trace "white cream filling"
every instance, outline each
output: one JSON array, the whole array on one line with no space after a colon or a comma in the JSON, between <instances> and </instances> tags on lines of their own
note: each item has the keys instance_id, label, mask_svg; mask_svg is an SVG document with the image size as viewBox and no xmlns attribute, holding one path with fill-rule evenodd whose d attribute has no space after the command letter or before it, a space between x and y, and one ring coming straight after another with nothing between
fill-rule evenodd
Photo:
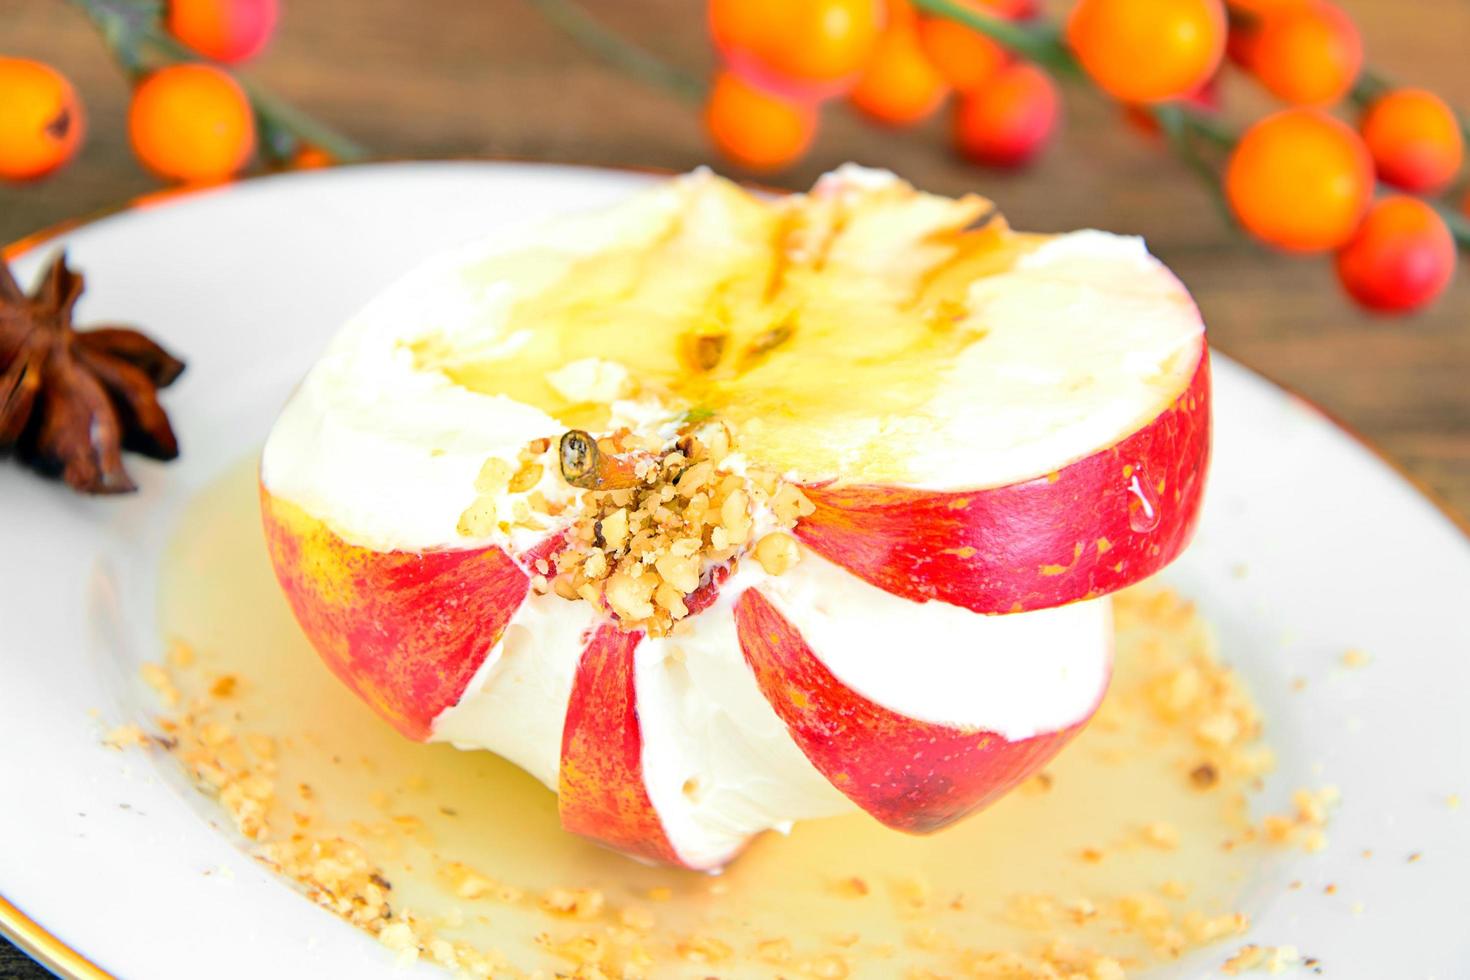
<instances>
[{"instance_id":1,"label":"white cream filling","mask_svg":"<svg viewBox=\"0 0 1470 980\"><path fill-rule=\"evenodd\" d=\"M668 637L644 639L634 657L646 789L672 844L687 863L700 867L719 866L757 833L788 830L794 822L845 813L857 809L808 762L756 684L740 650L732 606L745 589L757 586L799 630L817 657L856 693L896 712L925 721L996 732L1013 740L1063 728L1087 717L1106 687L1111 656L1110 600L1100 599L1055 609L990 618L939 603L913 604L855 579L806 550L799 563L780 577L769 577L750 561L723 588L718 602ZM590 606L547 595L529 597L458 702L435 719L432 740L492 751L518 764L555 791L558 785L562 726L578 663L595 620Z\"/></svg>"},{"instance_id":2,"label":"white cream filling","mask_svg":"<svg viewBox=\"0 0 1470 980\"><path fill-rule=\"evenodd\" d=\"M530 593L467 686L458 703L442 711L434 721L431 741L448 742L463 750L487 749L513 762L555 791L558 786L563 723L578 665L588 637L599 618L589 602L569 602L553 594L536 595Z\"/></svg>"}]
</instances>

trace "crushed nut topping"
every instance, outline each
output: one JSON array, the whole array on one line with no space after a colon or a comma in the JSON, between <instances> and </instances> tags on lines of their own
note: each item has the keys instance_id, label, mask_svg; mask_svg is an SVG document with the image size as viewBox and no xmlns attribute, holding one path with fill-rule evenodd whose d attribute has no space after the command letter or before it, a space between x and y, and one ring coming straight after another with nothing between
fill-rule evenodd
<instances>
[{"instance_id":1,"label":"crushed nut topping","mask_svg":"<svg viewBox=\"0 0 1470 980\"><path fill-rule=\"evenodd\" d=\"M473 484L477 495L460 516L456 530L462 536L468 538L484 538L497 534L508 534L515 528L546 530L549 526L537 514L551 519L561 512L561 505L550 501L535 491L545 471L544 457L550 449L550 440L536 440L521 450L516 465L497 457L491 457L485 461Z\"/></svg>"},{"instance_id":2,"label":"crushed nut topping","mask_svg":"<svg viewBox=\"0 0 1470 980\"><path fill-rule=\"evenodd\" d=\"M759 522L789 528L814 508L799 488L747 464L733 452L730 428L716 419L687 424L670 442L621 430L598 440L577 429L564 434L558 446L558 462L565 482L582 490L577 515L566 532L565 546L538 572L545 580L543 589L572 601L585 600L614 615L625 629L642 629L653 635L667 635L676 624L707 604L717 584L734 571L740 559L750 552L768 574L782 575L800 558L795 539L780 530L755 538Z\"/></svg>"},{"instance_id":3,"label":"crushed nut topping","mask_svg":"<svg viewBox=\"0 0 1470 980\"><path fill-rule=\"evenodd\" d=\"M714 591L747 554L769 575L783 575L800 559L799 545L788 531L815 508L798 486L747 462L734 450L731 428L704 409L689 412L671 439L620 429L600 437L575 428L556 440L536 439L522 450L515 465L496 456L486 460L474 483L476 495L460 516L456 531L465 538L483 539L520 530L539 531L560 545L553 555L537 549L527 567L536 594L553 593L569 601L588 601L617 619L623 628L661 636L713 600ZM547 471L559 474L569 496L541 483Z\"/></svg>"}]
</instances>

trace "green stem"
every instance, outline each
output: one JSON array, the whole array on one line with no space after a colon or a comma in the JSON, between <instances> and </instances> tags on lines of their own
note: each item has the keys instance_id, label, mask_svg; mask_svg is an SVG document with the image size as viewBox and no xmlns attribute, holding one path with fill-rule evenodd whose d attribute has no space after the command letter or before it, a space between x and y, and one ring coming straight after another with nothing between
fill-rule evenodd
<instances>
[{"instance_id":1,"label":"green stem","mask_svg":"<svg viewBox=\"0 0 1470 980\"><path fill-rule=\"evenodd\" d=\"M135 81L158 64L188 63L205 60L163 31L160 21L162 9L158 0L66 0L84 13L98 30L116 60ZM315 145L341 163L363 160L370 155L365 147L276 96L263 87L236 75L265 131L287 133L297 141ZM284 159L272 140L262 140L262 146L280 163Z\"/></svg>"},{"instance_id":2,"label":"green stem","mask_svg":"<svg viewBox=\"0 0 1470 980\"><path fill-rule=\"evenodd\" d=\"M1078 77L1082 75L1081 67L1063 41L1059 29L1048 23L1040 23L1032 27L987 15L954 0L913 0L914 6L929 13L955 21L983 34L1005 47L1016 52L1062 76Z\"/></svg>"},{"instance_id":3,"label":"green stem","mask_svg":"<svg viewBox=\"0 0 1470 980\"><path fill-rule=\"evenodd\" d=\"M1457 244L1462 248L1470 249L1470 220L1451 206L1440 202L1429 202L1444 220Z\"/></svg>"},{"instance_id":4,"label":"green stem","mask_svg":"<svg viewBox=\"0 0 1470 980\"><path fill-rule=\"evenodd\" d=\"M1237 134L1231 130L1229 126L1209 114L1191 109L1179 103L1173 103L1180 110L1184 124L1192 134L1206 139L1219 149L1226 151L1233 149L1238 139Z\"/></svg>"},{"instance_id":5,"label":"green stem","mask_svg":"<svg viewBox=\"0 0 1470 980\"><path fill-rule=\"evenodd\" d=\"M1218 123L1176 102L1153 105L1148 110L1159 126L1175 155L1181 159L1200 180L1210 194L1213 203L1226 227L1238 228L1223 190L1218 171L1200 152L1195 138L1204 137L1219 149L1228 149L1234 142L1233 136Z\"/></svg>"},{"instance_id":6,"label":"green stem","mask_svg":"<svg viewBox=\"0 0 1470 980\"><path fill-rule=\"evenodd\" d=\"M578 5L568 0L525 0L549 22L592 53L611 65L648 84L665 89L688 101L697 102L704 98L707 89L703 82L666 63L646 50L604 27Z\"/></svg>"}]
</instances>

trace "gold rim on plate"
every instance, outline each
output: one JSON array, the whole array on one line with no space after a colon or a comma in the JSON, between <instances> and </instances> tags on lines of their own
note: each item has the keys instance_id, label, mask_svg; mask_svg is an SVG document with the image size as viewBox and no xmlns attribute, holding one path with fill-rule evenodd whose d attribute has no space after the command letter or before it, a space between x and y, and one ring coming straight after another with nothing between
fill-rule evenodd
<instances>
[{"instance_id":1,"label":"gold rim on plate","mask_svg":"<svg viewBox=\"0 0 1470 980\"><path fill-rule=\"evenodd\" d=\"M61 940L0 894L0 934L52 971L69 980L115 980L112 976ZM1339 417L1297 392L1294 388L1252 367L1253 372L1337 429L1405 481L1451 523L1470 543L1470 519L1460 514L1443 496ZM0 258L11 261L66 234L117 215L182 201L204 193L220 191L221 185L168 188L142 195L82 217L63 221L0 247ZM672 176L674 171L650 167L580 164L591 169L641 173L658 176ZM472 158L463 162L508 163L542 163L559 166L579 166L574 164L509 157ZM330 170L395 162L430 162L375 160L357 164L337 165ZM282 175L266 174L234 180L230 184L249 183Z\"/></svg>"},{"instance_id":2,"label":"gold rim on plate","mask_svg":"<svg viewBox=\"0 0 1470 980\"><path fill-rule=\"evenodd\" d=\"M98 967L84 956L70 947L0 895L0 932L15 945L54 973L72 980L112 980L112 976Z\"/></svg>"}]
</instances>

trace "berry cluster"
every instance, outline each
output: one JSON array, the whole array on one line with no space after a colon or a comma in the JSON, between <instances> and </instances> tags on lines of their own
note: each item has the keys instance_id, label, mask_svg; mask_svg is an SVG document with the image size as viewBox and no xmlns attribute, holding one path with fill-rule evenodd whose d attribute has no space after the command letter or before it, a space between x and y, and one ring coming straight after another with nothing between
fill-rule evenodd
<instances>
[{"instance_id":1,"label":"berry cluster","mask_svg":"<svg viewBox=\"0 0 1470 980\"><path fill-rule=\"evenodd\" d=\"M1061 26L1042 21L1032 0L708 0L709 28L725 64L706 102L706 122L714 143L730 159L752 169L777 169L799 158L813 140L820 104L840 96L876 122L897 127L917 123L939 111L952 93L953 142L960 154L985 165L1008 167L1026 163L1044 146L1059 117L1054 77L1080 78L1124 106L1126 117L1146 132L1161 132L1219 188L1240 226L1265 244L1293 253L1335 253L1339 277L1347 293L1369 310L1401 312L1422 308L1443 292L1453 275L1457 255L1449 210L1424 200L1447 192L1461 171L1465 126L1451 108L1430 91L1386 85L1364 70L1362 40L1352 19L1326 0L1077 0ZM1232 63L1286 106L1235 135L1218 120L1220 74ZM1213 164L1198 152L1197 135L1221 154ZM1462 242L1470 245L1470 226L1451 214Z\"/></svg>"},{"instance_id":2,"label":"berry cluster","mask_svg":"<svg viewBox=\"0 0 1470 980\"><path fill-rule=\"evenodd\" d=\"M802 156L815 137L822 105L840 97L879 124L896 127L918 124L950 104L954 149L970 160L993 167L1023 166L1044 148L1060 118L1056 79L1081 80L1116 101L1135 128L1163 136L1222 195L1239 226L1267 245L1289 252L1333 254L1343 289L1360 304L1377 312L1408 312L1424 307L1445 291L1454 273L1457 243L1470 247L1470 195L1457 209L1443 201L1461 173L1467 124L1433 92L1389 85L1364 67L1363 43L1354 21L1328 0L1076 0L1061 25L1043 19L1034 0L707 0L708 30L724 64L704 97L704 120L715 146L729 159L751 170L777 170ZM78 0L135 79L128 128L134 152L148 169L167 181L206 183L230 179L260 152L268 163L305 168L360 155L360 147L239 81L229 68L262 51L277 24L277 0L167 0L161 20L140 25L119 11L124 0ZM30 60L0 58L0 179L31 180L54 171L79 152L86 117L72 85L52 68ZM1219 117L1219 79L1233 64L1285 106L1236 134ZM567 0L532 0L585 32L599 29Z\"/></svg>"},{"instance_id":3,"label":"berry cluster","mask_svg":"<svg viewBox=\"0 0 1470 980\"><path fill-rule=\"evenodd\" d=\"M710 33L727 66L716 80L706 105L706 122L714 142L727 157L751 169L777 169L802 155L814 136L821 101L843 96L871 120L890 126L913 125L935 114L953 92L953 139L958 150L978 163L1012 167L1032 159L1049 140L1059 117L1059 98L1050 75L1031 64L1014 58L995 39L953 19L922 12L906 0L711 0L708 9ZM978 14L1012 22L1028 22L1038 14L1034 0L970 0Z\"/></svg>"},{"instance_id":4,"label":"berry cluster","mask_svg":"<svg viewBox=\"0 0 1470 980\"><path fill-rule=\"evenodd\" d=\"M278 0L168 0L157 20L139 19L135 10L120 7L116 0L87 0L81 3L133 80L128 116L130 146L143 166L163 180L197 185L229 180L249 165L260 147L271 162L297 167L322 166L335 156L356 155L358 148L308 120L292 117L297 129L302 122L342 149L335 155L305 139L272 110L280 108L261 93L248 93L230 69L259 55L273 35L279 16ZM29 59L0 57L0 179L23 181L40 179L67 164L81 148L86 128L84 109L71 82L51 67Z\"/></svg>"}]
</instances>

